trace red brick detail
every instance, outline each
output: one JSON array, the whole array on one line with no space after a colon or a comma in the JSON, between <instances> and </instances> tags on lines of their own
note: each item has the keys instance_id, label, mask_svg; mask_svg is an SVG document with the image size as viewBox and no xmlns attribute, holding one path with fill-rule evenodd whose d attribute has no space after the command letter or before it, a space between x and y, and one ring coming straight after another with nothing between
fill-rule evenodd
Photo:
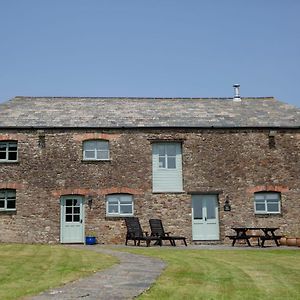
<instances>
[{"instance_id":1,"label":"red brick detail","mask_svg":"<svg viewBox=\"0 0 300 300\"><path fill-rule=\"evenodd\" d=\"M252 194L256 192L270 191L277 192L288 192L289 190L289 188L285 186L277 185L261 185L263 186L258 186L252 187L248 189L247 188L247 193Z\"/></svg>"},{"instance_id":2,"label":"red brick detail","mask_svg":"<svg viewBox=\"0 0 300 300\"><path fill-rule=\"evenodd\" d=\"M18 134L0 134L0 141L16 141L20 140L20 135Z\"/></svg>"},{"instance_id":3,"label":"red brick detail","mask_svg":"<svg viewBox=\"0 0 300 300\"><path fill-rule=\"evenodd\" d=\"M87 195L92 194L90 189L82 188L68 188L64 189L56 190L52 191L52 193L55 197L59 197L63 195Z\"/></svg>"},{"instance_id":4,"label":"red brick detail","mask_svg":"<svg viewBox=\"0 0 300 300\"><path fill-rule=\"evenodd\" d=\"M0 183L0 189L9 189L22 190L26 188L26 186L24 184L20 183L15 183L3 182L5 183Z\"/></svg>"},{"instance_id":5,"label":"red brick detail","mask_svg":"<svg viewBox=\"0 0 300 300\"><path fill-rule=\"evenodd\" d=\"M140 195L144 193L140 190L130 188L126 187L111 187L113 188L108 188L100 190L99 189L100 194L104 195L111 194L118 194L120 193L125 194L123 193L127 194Z\"/></svg>"},{"instance_id":6,"label":"red brick detail","mask_svg":"<svg viewBox=\"0 0 300 300\"><path fill-rule=\"evenodd\" d=\"M139 190L126 187L113 187L111 188L101 189L97 189L77 188L68 188L56 190L53 190L52 193L53 196L58 197L65 195L85 195L83 196L90 195L94 196L98 195L117 194L121 193L124 194L128 194L139 195L144 194Z\"/></svg>"},{"instance_id":7,"label":"red brick detail","mask_svg":"<svg viewBox=\"0 0 300 300\"><path fill-rule=\"evenodd\" d=\"M111 141L109 140L115 140L119 138L120 136L120 134L115 134L97 133L85 133L81 134L74 134L73 137L75 141L81 141L88 140L99 139Z\"/></svg>"}]
</instances>

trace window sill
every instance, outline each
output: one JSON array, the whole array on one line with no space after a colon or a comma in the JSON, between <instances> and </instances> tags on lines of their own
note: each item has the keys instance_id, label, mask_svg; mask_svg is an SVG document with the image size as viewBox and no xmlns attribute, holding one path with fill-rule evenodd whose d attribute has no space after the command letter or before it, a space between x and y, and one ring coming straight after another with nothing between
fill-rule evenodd
<instances>
[{"instance_id":1,"label":"window sill","mask_svg":"<svg viewBox=\"0 0 300 300\"><path fill-rule=\"evenodd\" d=\"M81 160L82 163L91 164L104 163L111 162L111 159L107 159L105 160Z\"/></svg>"},{"instance_id":2,"label":"window sill","mask_svg":"<svg viewBox=\"0 0 300 300\"><path fill-rule=\"evenodd\" d=\"M127 217L131 217L134 215L132 214L125 215L117 214L109 214L111 215L106 214L106 217L113 217L111 218L120 217L122 218Z\"/></svg>"},{"instance_id":3,"label":"window sill","mask_svg":"<svg viewBox=\"0 0 300 300\"><path fill-rule=\"evenodd\" d=\"M185 191L152 191L152 194L185 194Z\"/></svg>"},{"instance_id":4,"label":"window sill","mask_svg":"<svg viewBox=\"0 0 300 300\"><path fill-rule=\"evenodd\" d=\"M20 162L18 161L6 161L2 160L4 161L0 160L0 164L20 164Z\"/></svg>"},{"instance_id":5,"label":"window sill","mask_svg":"<svg viewBox=\"0 0 300 300\"><path fill-rule=\"evenodd\" d=\"M105 218L105 220L124 220L124 218L128 217L132 217L135 215L125 215L127 216L123 215L125 216L118 215L112 216L114 215L106 215Z\"/></svg>"},{"instance_id":6,"label":"window sill","mask_svg":"<svg viewBox=\"0 0 300 300\"><path fill-rule=\"evenodd\" d=\"M278 216L282 216L282 213L278 212L280 213L270 213L264 212L266 213L255 213L255 217L265 217Z\"/></svg>"},{"instance_id":7,"label":"window sill","mask_svg":"<svg viewBox=\"0 0 300 300\"><path fill-rule=\"evenodd\" d=\"M17 210L0 210L0 214L7 215L13 215L17 214Z\"/></svg>"}]
</instances>

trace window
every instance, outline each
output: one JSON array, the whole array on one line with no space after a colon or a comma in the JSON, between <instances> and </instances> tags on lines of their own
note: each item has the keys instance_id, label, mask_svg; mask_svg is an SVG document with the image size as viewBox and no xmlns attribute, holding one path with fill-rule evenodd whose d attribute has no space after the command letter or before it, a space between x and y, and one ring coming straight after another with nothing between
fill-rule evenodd
<instances>
[{"instance_id":1,"label":"window","mask_svg":"<svg viewBox=\"0 0 300 300\"><path fill-rule=\"evenodd\" d=\"M65 222L80 222L81 210L81 200L77 199L76 198L76 197L65 198Z\"/></svg>"},{"instance_id":2,"label":"window","mask_svg":"<svg viewBox=\"0 0 300 300\"><path fill-rule=\"evenodd\" d=\"M255 213L258 214L276 214L280 213L280 193L262 192L264 193L255 193L254 202L255 200L254 206L255 204Z\"/></svg>"},{"instance_id":3,"label":"window","mask_svg":"<svg viewBox=\"0 0 300 300\"><path fill-rule=\"evenodd\" d=\"M158 142L152 144L152 178L153 192L183 192L183 186L182 163L182 144L179 142Z\"/></svg>"},{"instance_id":4,"label":"window","mask_svg":"<svg viewBox=\"0 0 300 300\"><path fill-rule=\"evenodd\" d=\"M159 168L164 169L176 169L176 144L169 143L171 144L159 144L158 146L159 164Z\"/></svg>"},{"instance_id":5,"label":"window","mask_svg":"<svg viewBox=\"0 0 300 300\"><path fill-rule=\"evenodd\" d=\"M115 194L111 195L108 195L106 199L106 212L107 216L132 216L133 214L133 199L132 195L124 194Z\"/></svg>"},{"instance_id":6,"label":"window","mask_svg":"<svg viewBox=\"0 0 300 300\"><path fill-rule=\"evenodd\" d=\"M0 210L3 211L7 211L16 210L16 191L14 190L0 190Z\"/></svg>"},{"instance_id":7,"label":"window","mask_svg":"<svg viewBox=\"0 0 300 300\"><path fill-rule=\"evenodd\" d=\"M17 161L17 142L13 141L8 141L10 142L0 142L0 162L15 161Z\"/></svg>"},{"instance_id":8,"label":"window","mask_svg":"<svg viewBox=\"0 0 300 300\"><path fill-rule=\"evenodd\" d=\"M104 140L88 140L90 141L85 141L83 144L83 159L86 160L109 160L109 142Z\"/></svg>"}]
</instances>

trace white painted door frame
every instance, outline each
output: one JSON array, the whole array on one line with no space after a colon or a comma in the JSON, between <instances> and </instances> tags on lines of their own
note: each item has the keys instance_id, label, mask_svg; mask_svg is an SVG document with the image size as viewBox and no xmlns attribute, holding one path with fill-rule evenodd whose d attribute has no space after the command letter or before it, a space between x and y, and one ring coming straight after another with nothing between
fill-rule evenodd
<instances>
[{"instance_id":1,"label":"white painted door frame","mask_svg":"<svg viewBox=\"0 0 300 300\"><path fill-rule=\"evenodd\" d=\"M219 225L218 200L218 195L214 194L198 194L196 195L192 195L192 236L193 240L220 240Z\"/></svg>"},{"instance_id":2,"label":"white painted door frame","mask_svg":"<svg viewBox=\"0 0 300 300\"><path fill-rule=\"evenodd\" d=\"M61 243L84 243L84 197L76 195L67 195L61 197L60 201L61 213L60 240Z\"/></svg>"}]
</instances>

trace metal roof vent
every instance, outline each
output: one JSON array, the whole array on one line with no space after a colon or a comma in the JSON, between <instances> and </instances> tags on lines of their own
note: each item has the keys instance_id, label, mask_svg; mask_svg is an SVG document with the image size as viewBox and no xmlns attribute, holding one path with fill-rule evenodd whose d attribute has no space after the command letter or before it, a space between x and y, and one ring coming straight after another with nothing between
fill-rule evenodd
<instances>
[{"instance_id":1,"label":"metal roof vent","mask_svg":"<svg viewBox=\"0 0 300 300\"><path fill-rule=\"evenodd\" d=\"M239 102L240 100L241 102L240 91L240 86L239 84L235 84L233 85L234 89L234 96L233 101Z\"/></svg>"}]
</instances>

